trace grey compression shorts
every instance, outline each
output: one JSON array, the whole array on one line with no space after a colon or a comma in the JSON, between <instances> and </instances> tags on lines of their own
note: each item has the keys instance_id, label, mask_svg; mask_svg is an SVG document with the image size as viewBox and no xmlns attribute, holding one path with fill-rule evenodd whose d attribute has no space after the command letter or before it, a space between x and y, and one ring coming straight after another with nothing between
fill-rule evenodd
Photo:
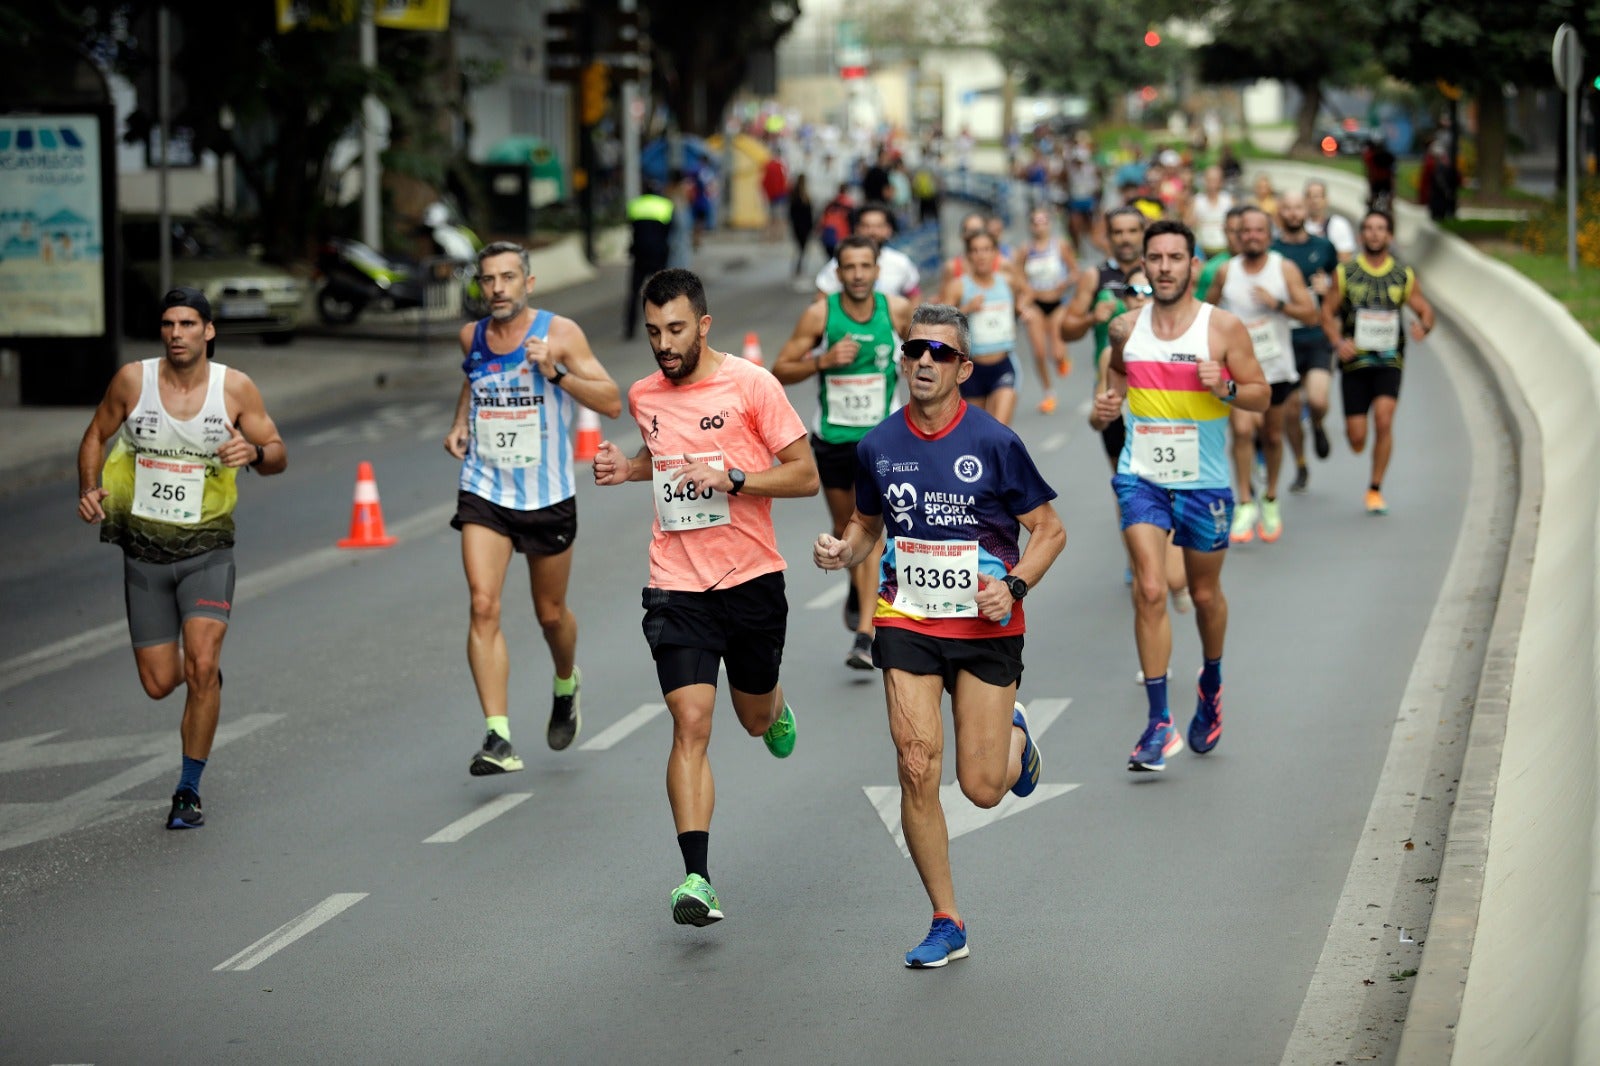
<instances>
[{"instance_id":1,"label":"grey compression shorts","mask_svg":"<svg viewBox=\"0 0 1600 1066\"><path fill-rule=\"evenodd\" d=\"M208 617L229 623L235 582L235 565L232 548L220 548L173 563L156 564L124 556L124 566L126 607L132 646L138 648L177 642L185 621L193 617Z\"/></svg>"}]
</instances>

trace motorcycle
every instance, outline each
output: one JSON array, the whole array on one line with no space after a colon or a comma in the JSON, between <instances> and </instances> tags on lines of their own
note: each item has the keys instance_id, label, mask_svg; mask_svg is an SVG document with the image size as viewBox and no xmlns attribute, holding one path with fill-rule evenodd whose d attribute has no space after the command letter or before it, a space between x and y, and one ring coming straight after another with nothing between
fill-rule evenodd
<instances>
[{"instance_id":1,"label":"motorcycle","mask_svg":"<svg viewBox=\"0 0 1600 1066\"><path fill-rule=\"evenodd\" d=\"M351 324L371 304L388 311L423 307L426 300L426 285L413 266L388 258L362 242L346 238L333 238L323 245L318 255L317 269L323 280L316 297L318 312L324 322L336 325Z\"/></svg>"}]
</instances>

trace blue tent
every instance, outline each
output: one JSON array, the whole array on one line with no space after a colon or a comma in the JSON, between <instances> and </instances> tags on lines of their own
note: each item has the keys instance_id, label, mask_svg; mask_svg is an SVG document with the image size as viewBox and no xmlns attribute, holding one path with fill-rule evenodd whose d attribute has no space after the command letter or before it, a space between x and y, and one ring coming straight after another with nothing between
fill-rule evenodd
<instances>
[{"instance_id":1,"label":"blue tent","mask_svg":"<svg viewBox=\"0 0 1600 1066\"><path fill-rule=\"evenodd\" d=\"M712 168L721 171L721 159L719 154L698 137L690 135L681 135L678 140L682 155L677 167L688 173L709 164ZM644 179L665 184L671 166L668 155L668 140L663 137L649 142L641 152L641 174Z\"/></svg>"}]
</instances>

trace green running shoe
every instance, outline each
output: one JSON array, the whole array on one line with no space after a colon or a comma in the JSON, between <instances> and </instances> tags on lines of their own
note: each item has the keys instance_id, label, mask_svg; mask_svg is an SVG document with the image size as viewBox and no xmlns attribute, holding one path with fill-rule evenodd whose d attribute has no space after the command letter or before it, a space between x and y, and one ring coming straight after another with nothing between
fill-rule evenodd
<instances>
[{"instance_id":1,"label":"green running shoe","mask_svg":"<svg viewBox=\"0 0 1600 1066\"><path fill-rule=\"evenodd\" d=\"M671 892L673 918L676 923L703 927L721 920L724 916L719 907L719 901L714 889L706 879L697 874L689 874L681 885Z\"/></svg>"},{"instance_id":2,"label":"green running shoe","mask_svg":"<svg viewBox=\"0 0 1600 1066\"><path fill-rule=\"evenodd\" d=\"M786 702L783 711L763 735L763 739L770 753L778 758L787 758L793 751L795 744L795 720L791 709Z\"/></svg>"}]
</instances>

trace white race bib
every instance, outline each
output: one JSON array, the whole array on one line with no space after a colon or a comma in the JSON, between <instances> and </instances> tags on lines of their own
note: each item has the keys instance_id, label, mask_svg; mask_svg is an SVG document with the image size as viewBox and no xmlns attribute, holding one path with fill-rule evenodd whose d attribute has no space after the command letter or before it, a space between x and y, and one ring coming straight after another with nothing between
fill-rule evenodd
<instances>
[{"instance_id":1,"label":"white race bib","mask_svg":"<svg viewBox=\"0 0 1600 1066\"><path fill-rule=\"evenodd\" d=\"M826 378L827 396L826 420L833 425L845 427L869 427L877 425L882 419L886 406L886 380L883 374L870 373L855 375L831 375Z\"/></svg>"},{"instance_id":2,"label":"white race bib","mask_svg":"<svg viewBox=\"0 0 1600 1066\"><path fill-rule=\"evenodd\" d=\"M987 348L994 351L1009 350L1014 345L1015 323L1011 303L1006 303L991 307L987 306L972 313L969 317L970 340L974 349Z\"/></svg>"},{"instance_id":3,"label":"white race bib","mask_svg":"<svg viewBox=\"0 0 1600 1066\"><path fill-rule=\"evenodd\" d=\"M487 464L502 468L515 469L539 465L542 453L542 412L539 406L508 408L479 407L475 421L476 455Z\"/></svg>"},{"instance_id":4,"label":"white race bib","mask_svg":"<svg viewBox=\"0 0 1600 1066\"><path fill-rule=\"evenodd\" d=\"M1398 310L1382 310L1361 308L1356 310L1354 344L1358 350L1370 352L1389 352L1399 349L1400 333L1400 314Z\"/></svg>"},{"instance_id":5,"label":"white race bib","mask_svg":"<svg viewBox=\"0 0 1600 1066\"><path fill-rule=\"evenodd\" d=\"M1280 342L1281 334L1275 323L1269 318L1246 324L1253 346L1255 355L1268 381L1276 383L1294 381L1296 375L1290 354L1286 352Z\"/></svg>"},{"instance_id":6,"label":"white race bib","mask_svg":"<svg viewBox=\"0 0 1600 1066\"><path fill-rule=\"evenodd\" d=\"M729 501L726 494L690 481L674 482L676 471L694 463L703 462L718 470L725 469L723 457L720 451L651 458L656 509L661 528L666 532L677 532L728 525L730 521Z\"/></svg>"},{"instance_id":7,"label":"white race bib","mask_svg":"<svg viewBox=\"0 0 1600 1066\"><path fill-rule=\"evenodd\" d=\"M191 526L200 523L207 462L136 455L135 460L135 491L132 512L139 517L176 525Z\"/></svg>"},{"instance_id":8,"label":"white race bib","mask_svg":"<svg viewBox=\"0 0 1600 1066\"><path fill-rule=\"evenodd\" d=\"M976 541L925 541L894 537L897 589L894 605L895 609L916 617L978 617L975 599L978 589L978 545Z\"/></svg>"},{"instance_id":9,"label":"white race bib","mask_svg":"<svg viewBox=\"0 0 1600 1066\"><path fill-rule=\"evenodd\" d=\"M1158 422L1154 423L1134 422L1130 428L1132 433L1131 472L1145 480L1164 485L1182 484L1199 480L1199 426L1192 424Z\"/></svg>"}]
</instances>

